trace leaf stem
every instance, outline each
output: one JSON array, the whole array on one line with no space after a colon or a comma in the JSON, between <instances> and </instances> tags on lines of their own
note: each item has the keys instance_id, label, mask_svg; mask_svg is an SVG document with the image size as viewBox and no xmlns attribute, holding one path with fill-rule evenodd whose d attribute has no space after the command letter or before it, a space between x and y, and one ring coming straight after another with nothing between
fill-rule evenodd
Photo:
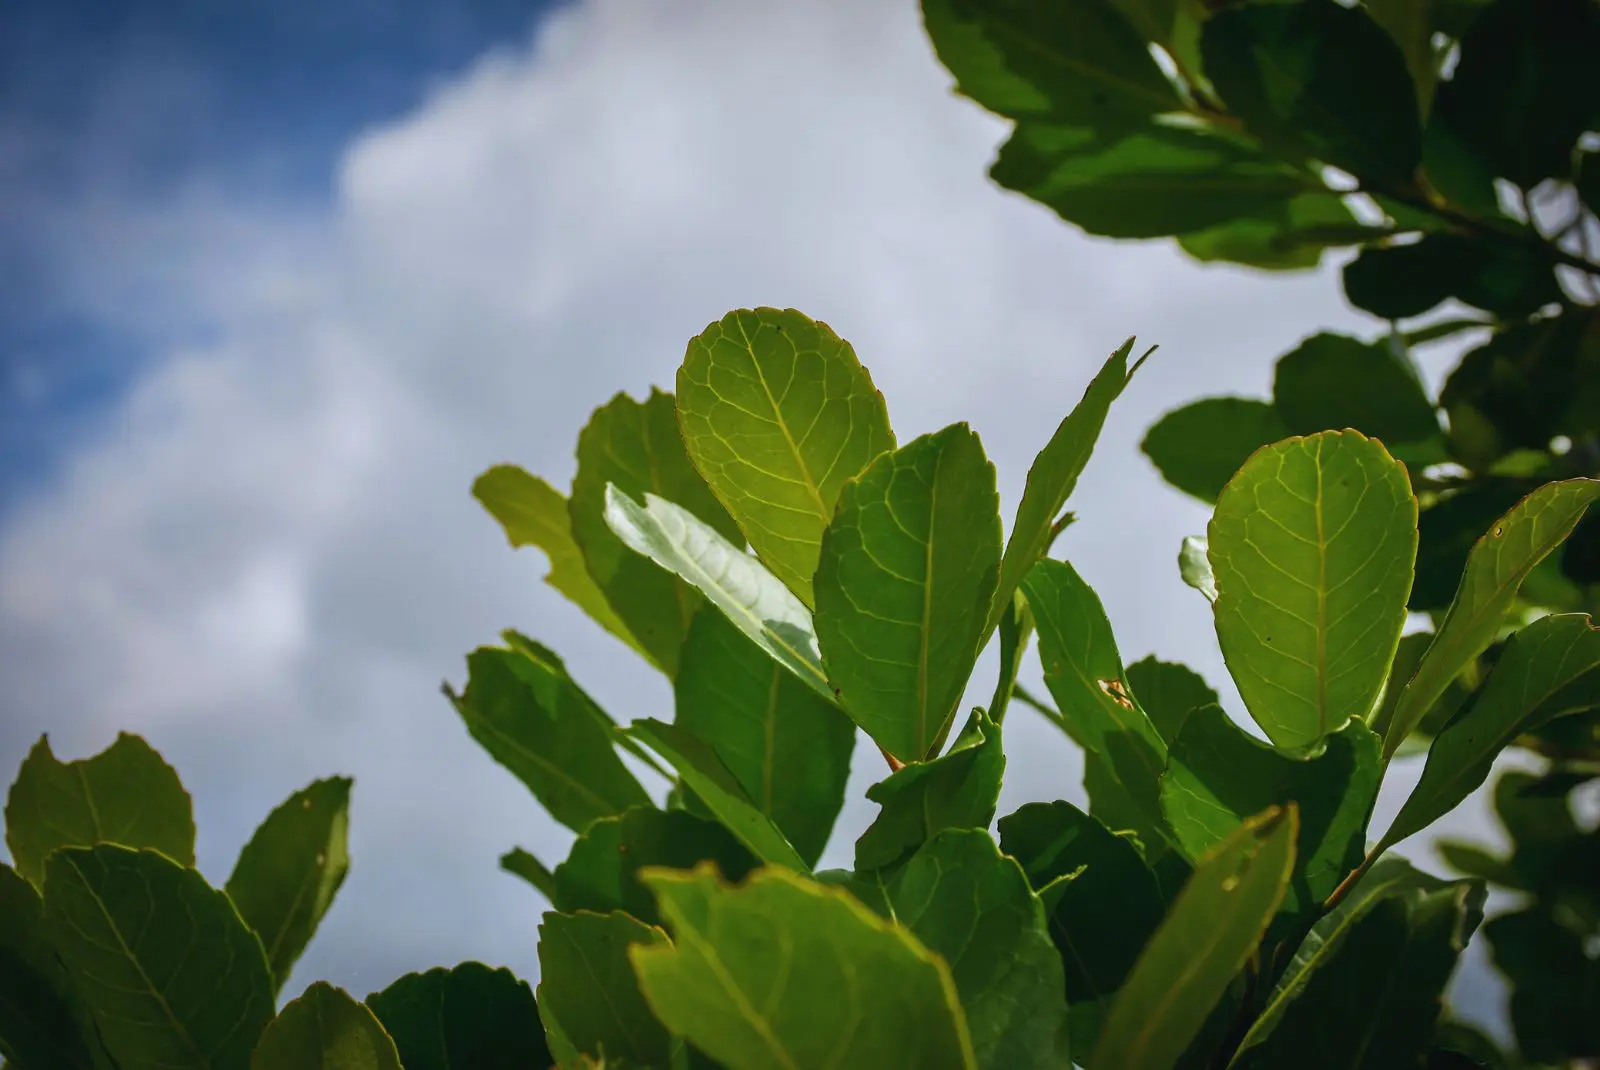
<instances>
[{"instance_id":1,"label":"leaf stem","mask_svg":"<svg viewBox=\"0 0 1600 1070\"><path fill-rule=\"evenodd\" d=\"M1386 847L1384 843L1380 842L1345 879L1341 882L1321 905L1320 914L1326 915L1336 908L1381 856Z\"/></svg>"},{"instance_id":2,"label":"leaf stem","mask_svg":"<svg viewBox=\"0 0 1600 1070\"><path fill-rule=\"evenodd\" d=\"M1033 708L1058 724L1064 723L1064 718L1057 710L1030 692L1021 683L1013 683L1012 697Z\"/></svg>"}]
</instances>

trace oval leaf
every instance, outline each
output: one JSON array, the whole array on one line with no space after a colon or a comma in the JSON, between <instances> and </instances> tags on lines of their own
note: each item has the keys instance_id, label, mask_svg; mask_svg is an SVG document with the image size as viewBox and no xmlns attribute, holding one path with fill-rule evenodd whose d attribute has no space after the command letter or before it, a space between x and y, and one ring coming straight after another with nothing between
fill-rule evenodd
<instances>
[{"instance_id":1,"label":"oval leaf","mask_svg":"<svg viewBox=\"0 0 1600 1070\"><path fill-rule=\"evenodd\" d=\"M494 969L476 962L465 962L452 969L438 968L400 978L380 992L368 996L366 1002L395 1043L404 1070L543 1070L553 1064L531 988L505 968Z\"/></svg>"},{"instance_id":2,"label":"oval leaf","mask_svg":"<svg viewBox=\"0 0 1600 1070\"><path fill-rule=\"evenodd\" d=\"M1202 399L1167 413L1147 432L1140 448L1170 485L1210 504L1256 450L1283 439L1289 434L1275 408L1267 402L1246 398L1221 397Z\"/></svg>"},{"instance_id":3,"label":"oval leaf","mask_svg":"<svg viewBox=\"0 0 1600 1070\"><path fill-rule=\"evenodd\" d=\"M1290 434L1303 434L1352 428L1390 443L1424 442L1440 435L1438 416L1414 369L1392 339L1369 343L1356 338L1324 332L1311 336L1279 360L1275 368L1274 404Z\"/></svg>"},{"instance_id":4,"label":"oval leaf","mask_svg":"<svg viewBox=\"0 0 1600 1070\"><path fill-rule=\"evenodd\" d=\"M251 1060L251 1070L401 1070L402 1065L395 1044L370 1010L340 989L317 981L300 997L288 1004L263 1034Z\"/></svg>"},{"instance_id":5,"label":"oval leaf","mask_svg":"<svg viewBox=\"0 0 1600 1070\"><path fill-rule=\"evenodd\" d=\"M539 928L539 958L542 972L536 999L548 1033L555 1032L578 1053L604 1061L614 1060L646 1067L668 1067L672 1040L645 1000L629 958L630 947L666 943L662 931L621 913L598 914L580 911L574 914L546 913Z\"/></svg>"}]
</instances>

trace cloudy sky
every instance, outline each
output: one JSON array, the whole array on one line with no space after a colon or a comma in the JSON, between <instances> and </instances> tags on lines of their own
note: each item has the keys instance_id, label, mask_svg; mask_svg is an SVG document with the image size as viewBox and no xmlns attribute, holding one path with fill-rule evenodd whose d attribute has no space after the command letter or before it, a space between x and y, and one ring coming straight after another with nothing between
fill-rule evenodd
<instances>
[{"instance_id":1,"label":"cloudy sky","mask_svg":"<svg viewBox=\"0 0 1600 1070\"><path fill-rule=\"evenodd\" d=\"M578 428L614 391L669 387L687 338L735 306L793 305L850 338L886 395L901 440L964 418L980 433L1014 504L1029 462L1108 352L1130 334L1162 347L1119 403L1074 502L1081 519L1058 544L1102 594L1128 661L1154 651L1224 681L1205 602L1179 583L1173 556L1207 512L1163 484L1136 450L1143 429L1167 408L1205 393L1263 394L1274 357L1316 328L1376 329L1344 306L1333 271L1278 278L1196 265L1166 245L1093 242L984 178L1003 126L951 92L909 1L587 0L551 8L508 0L235 4L226 20L200 0L150 1L113 10L81 0L26 0L9 6L0 38L0 700L0 766L11 772L42 731L64 758L90 755L124 729L143 733L176 764L196 798L201 870L220 883L256 822L295 787L337 771L356 776L351 877L291 988L323 976L362 994L409 970L474 957L534 975L539 898L495 864L517 842L556 862L571 838L471 742L437 686L464 677L463 654L511 625L551 644L618 720L671 713L668 688L540 583L545 564L533 550L514 553L467 493L475 473L506 460L565 482ZM1020 710L1007 724L1011 760L1002 813L1029 799L1081 798L1079 760L1052 730ZM849 806L825 862L844 863L872 808ZM1496 996L1479 969L1458 991L1473 1017L1493 1014ZM1378 820L1393 813L1419 769L1397 765ZM884 773L860 748L853 795ZM1481 805L1455 820L1456 829L1482 824Z\"/></svg>"}]
</instances>

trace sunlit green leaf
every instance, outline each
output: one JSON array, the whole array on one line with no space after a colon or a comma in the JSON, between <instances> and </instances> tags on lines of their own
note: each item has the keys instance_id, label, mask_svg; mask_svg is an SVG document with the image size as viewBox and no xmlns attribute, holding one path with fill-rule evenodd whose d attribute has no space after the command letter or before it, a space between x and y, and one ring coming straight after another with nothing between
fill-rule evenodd
<instances>
[{"instance_id":1,"label":"sunlit green leaf","mask_svg":"<svg viewBox=\"0 0 1600 1070\"><path fill-rule=\"evenodd\" d=\"M539 928L540 979L536 1001L548 1034L554 1028L575 1051L596 1058L617 1059L643 1067L668 1067L672 1038L647 1004L630 961L629 948L666 944L663 932L622 913L546 913Z\"/></svg>"},{"instance_id":2,"label":"sunlit green leaf","mask_svg":"<svg viewBox=\"0 0 1600 1070\"><path fill-rule=\"evenodd\" d=\"M506 969L494 969L476 962L465 962L452 969L439 968L403 976L380 992L369 995L366 1002L393 1040L405 1070L546 1070L552 1063L531 988Z\"/></svg>"},{"instance_id":3,"label":"sunlit green leaf","mask_svg":"<svg viewBox=\"0 0 1600 1070\"><path fill-rule=\"evenodd\" d=\"M74 1008L71 983L47 937L43 923L43 906L36 889L9 866L0 865L0 1054L17 1070L93 1070L95 1064L91 1054L89 1035Z\"/></svg>"},{"instance_id":4,"label":"sunlit green leaf","mask_svg":"<svg viewBox=\"0 0 1600 1070\"><path fill-rule=\"evenodd\" d=\"M708 866L689 873L653 869L640 876L656 893L673 942L634 949L630 955L649 1003L664 1023L730 1070L828 1066L843 1070L977 1070L973 1047L950 968L904 929L882 920L843 891L776 869L760 870L739 887L727 886Z\"/></svg>"},{"instance_id":5,"label":"sunlit green leaf","mask_svg":"<svg viewBox=\"0 0 1600 1070\"><path fill-rule=\"evenodd\" d=\"M844 484L895 443L884 401L851 347L824 324L795 311L763 308L731 312L691 341L677 377L678 407L683 441L700 472L731 513L765 565L807 606L812 605L812 583L824 530L831 519Z\"/></svg>"},{"instance_id":6,"label":"sunlit green leaf","mask_svg":"<svg viewBox=\"0 0 1600 1070\"><path fill-rule=\"evenodd\" d=\"M815 581L817 634L829 678L851 716L884 750L904 762L927 759L942 746L964 691L995 595L1001 552L1001 537L994 469L975 434L959 423L880 457L843 490L836 515L824 535Z\"/></svg>"},{"instance_id":7,"label":"sunlit green leaf","mask_svg":"<svg viewBox=\"0 0 1600 1070\"><path fill-rule=\"evenodd\" d=\"M549 901L553 902L555 893L553 873L545 863L522 847L516 847L501 856L499 860L500 868L524 880Z\"/></svg>"},{"instance_id":8,"label":"sunlit green leaf","mask_svg":"<svg viewBox=\"0 0 1600 1070\"><path fill-rule=\"evenodd\" d=\"M1525 485L1490 481L1475 481L1435 502L1418 516L1419 544L1415 578L1409 606L1414 613L1447 610L1458 588L1472 550L1483 533L1521 500L1525 493ZM1409 677L1397 681L1395 698Z\"/></svg>"},{"instance_id":9,"label":"sunlit green leaf","mask_svg":"<svg viewBox=\"0 0 1600 1070\"><path fill-rule=\"evenodd\" d=\"M1339 194L1313 189L1209 228L1179 236L1178 243L1185 252L1202 262L1225 261L1271 271L1307 270L1319 266L1327 249L1361 243L1374 235L1374 229L1359 223Z\"/></svg>"},{"instance_id":10,"label":"sunlit green leaf","mask_svg":"<svg viewBox=\"0 0 1600 1070\"><path fill-rule=\"evenodd\" d=\"M1352 337L1324 332L1310 336L1276 363L1273 402L1290 435L1351 428L1391 444L1426 441L1440 434L1438 417L1408 359L1387 340L1367 343Z\"/></svg>"},{"instance_id":11,"label":"sunlit green leaf","mask_svg":"<svg viewBox=\"0 0 1600 1070\"><path fill-rule=\"evenodd\" d=\"M265 1030L251 1060L251 1070L401 1070L402 1065L395 1044L370 1010L341 990L319 980L298 998L290 1002Z\"/></svg>"},{"instance_id":12,"label":"sunlit green leaf","mask_svg":"<svg viewBox=\"0 0 1600 1070\"><path fill-rule=\"evenodd\" d=\"M1034 620L1025 598L1019 591L1012 595L1010 608L1002 614L998 625L1000 666L995 689L989 708L997 722L1003 719L1015 686L1022 659L1034 630Z\"/></svg>"},{"instance_id":13,"label":"sunlit green leaf","mask_svg":"<svg viewBox=\"0 0 1600 1070\"><path fill-rule=\"evenodd\" d=\"M1203 399L1167 413L1147 433L1140 448L1171 485L1207 503L1214 502L1226 484L1257 450L1289 436L1276 409L1270 403L1252 399L1220 397Z\"/></svg>"},{"instance_id":14,"label":"sunlit green leaf","mask_svg":"<svg viewBox=\"0 0 1600 1070\"><path fill-rule=\"evenodd\" d=\"M1289 749L1307 746L1342 727L1350 717L1369 714L1382 689L1405 618L1417 543L1417 508L1405 469L1378 442L1350 430L1287 440L1256 453L1221 494L1207 536L1218 596L1213 608L1221 649L1251 716L1275 744Z\"/></svg>"}]
</instances>

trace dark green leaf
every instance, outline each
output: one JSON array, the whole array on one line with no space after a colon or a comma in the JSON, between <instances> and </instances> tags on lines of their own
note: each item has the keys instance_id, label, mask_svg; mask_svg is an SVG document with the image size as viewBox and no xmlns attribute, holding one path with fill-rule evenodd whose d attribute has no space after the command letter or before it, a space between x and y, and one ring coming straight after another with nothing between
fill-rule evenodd
<instances>
[{"instance_id":1,"label":"dark green leaf","mask_svg":"<svg viewBox=\"0 0 1600 1070\"><path fill-rule=\"evenodd\" d=\"M595 819L649 802L649 797L617 756L607 719L558 664L533 658L520 650L480 647L468 656L469 680L463 695L446 691L473 737L499 762L521 780L556 820L579 832Z\"/></svg>"},{"instance_id":2,"label":"dark green leaf","mask_svg":"<svg viewBox=\"0 0 1600 1070\"><path fill-rule=\"evenodd\" d=\"M1287 437L1289 433L1272 404L1252 399L1222 397L1203 399L1170 412L1149 429L1140 448L1171 485L1207 503L1215 502L1225 485L1257 450Z\"/></svg>"},{"instance_id":3,"label":"dark green leaf","mask_svg":"<svg viewBox=\"0 0 1600 1070\"><path fill-rule=\"evenodd\" d=\"M466 962L452 969L438 968L406 975L365 1000L394 1041L405 1070L546 1070L555 1062L548 1049L532 990L507 969L494 969L476 962Z\"/></svg>"},{"instance_id":4,"label":"dark green leaf","mask_svg":"<svg viewBox=\"0 0 1600 1070\"><path fill-rule=\"evenodd\" d=\"M1436 736L1422 776L1379 846L1391 846L1426 827L1459 804L1485 780L1498 753L1521 733L1553 718L1600 705L1600 634L1587 615L1567 614L1544 617L1514 635L1477 697Z\"/></svg>"},{"instance_id":5,"label":"dark green leaf","mask_svg":"<svg viewBox=\"0 0 1600 1070\"><path fill-rule=\"evenodd\" d=\"M673 942L634 950L630 956L651 1006L667 1025L730 1070L825 1066L843 1070L975 1070L977 1063L950 968L903 928L882 920L843 891L776 869L762 869L737 888L724 884L708 866L692 872L648 871L641 878L655 891Z\"/></svg>"},{"instance_id":6,"label":"dark green leaf","mask_svg":"<svg viewBox=\"0 0 1600 1070\"><path fill-rule=\"evenodd\" d=\"M1181 663L1159 661L1152 655L1126 667L1126 679L1134 696L1169 747L1178 737L1181 729L1189 714L1200 707L1219 703L1217 694L1200 675Z\"/></svg>"},{"instance_id":7,"label":"dark green leaf","mask_svg":"<svg viewBox=\"0 0 1600 1070\"><path fill-rule=\"evenodd\" d=\"M1600 214L1600 151L1587 151L1579 154L1578 172L1575 183L1583 204L1593 213Z\"/></svg>"},{"instance_id":8,"label":"dark green leaf","mask_svg":"<svg viewBox=\"0 0 1600 1070\"><path fill-rule=\"evenodd\" d=\"M1490 644L1528 573L1568 536L1592 501L1600 495L1600 480L1575 479L1546 484L1517 504L1475 543L1456 595L1438 633L1398 701L1385 742L1386 759L1448 688L1451 681Z\"/></svg>"},{"instance_id":9,"label":"dark green leaf","mask_svg":"<svg viewBox=\"0 0 1600 1070\"><path fill-rule=\"evenodd\" d=\"M44 892L46 932L74 980L75 992L91 1012L107 1051L122 1070L244 1070L263 1028L273 1015L273 981L259 941L245 926L224 893L207 886L200 874L157 852L106 845L56 850L47 863Z\"/></svg>"},{"instance_id":10,"label":"dark green leaf","mask_svg":"<svg viewBox=\"0 0 1600 1070\"><path fill-rule=\"evenodd\" d=\"M1415 578L1409 608L1414 612L1444 611L1449 607L1459 585L1473 547L1485 532L1525 496L1524 483L1479 479L1435 502L1419 515L1419 547ZM1398 699L1399 688L1409 679L1409 673L1394 684L1394 699Z\"/></svg>"},{"instance_id":11,"label":"dark green leaf","mask_svg":"<svg viewBox=\"0 0 1600 1070\"><path fill-rule=\"evenodd\" d=\"M1307 0L1292 4L1258 3L1224 9L1204 25L1202 47L1206 73L1227 104L1253 134L1290 152L1313 157L1370 181L1406 188L1422 156L1416 96L1399 48L1362 8L1346 8L1330 0Z\"/></svg>"},{"instance_id":12,"label":"dark green leaf","mask_svg":"<svg viewBox=\"0 0 1600 1070\"><path fill-rule=\"evenodd\" d=\"M8 866L0 865L0 1052L13 1070L94 1070L89 1031L74 1010L70 981L43 929L43 905L35 888Z\"/></svg>"},{"instance_id":13,"label":"dark green leaf","mask_svg":"<svg viewBox=\"0 0 1600 1070\"><path fill-rule=\"evenodd\" d=\"M1379 443L1353 430L1291 439L1258 452L1224 489L1209 527L1209 551L1218 593L1214 608L1219 645L1252 717L1277 746L1302 748L1341 728L1352 716L1368 716L1380 694L1403 626L1417 544L1417 512L1406 471Z\"/></svg>"},{"instance_id":14,"label":"dark green leaf","mask_svg":"<svg viewBox=\"0 0 1600 1070\"><path fill-rule=\"evenodd\" d=\"M1438 77L1438 62L1435 55L1434 40L1436 29L1435 8L1441 6L1434 0L1367 0L1363 5L1369 15L1394 41L1399 48L1416 95L1419 114L1426 116L1430 106Z\"/></svg>"},{"instance_id":15,"label":"dark green leaf","mask_svg":"<svg viewBox=\"0 0 1600 1070\"><path fill-rule=\"evenodd\" d=\"M1201 262L1226 261L1269 271L1306 270L1319 267L1325 249L1361 243L1373 237L1375 229L1359 223L1339 194L1314 189L1257 209L1253 215L1239 217L1206 229L1181 235L1178 240L1181 249Z\"/></svg>"},{"instance_id":16,"label":"dark green leaf","mask_svg":"<svg viewBox=\"0 0 1600 1070\"><path fill-rule=\"evenodd\" d=\"M599 624L647 658L651 655L638 644L588 573L581 550L573 537L567 498L543 480L514 465L497 465L483 472L473 484L472 494L501 525L514 549L533 545L544 551L551 565L544 581L575 604Z\"/></svg>"},{"instance_id":17,"label":"dark green leaf","mask_svg":"<svg viewBox=\"0 0 1600 1070\"><path fill-rule=\"evenodd\" d=\"M1510 1016L1521 1054L1531 1064L1559 1064L1600 1051L1600 1018L1593 1010L1600 1002L1600 963L1585 954L1582 938L1546 913L1528 910L1493 918L1483 929L1493 951L1495 966L1511 981Z\"/></svg>"},{"instance_id":18,"label":"dark green leaf","mask_svg":"<svg viewBox=\"0 0 1600 1070\"><path fill-rule=\"evenodd\" d=\"M1439 419L1416 373L1405 356L1388 339L1369 344L1349 336L1321 333L1311 336L1277 362L1274 383L1274 404L1289 433L1302 435L1351 428L1390 443L1422 442L1440 435Z\"/></svg>"},{"instance_id":19,"label":"dark green leaf","mask_svg":"<svg viewBox=\"0 0 1600 1070\"><path fill-rule=\"evenodd\" d=\"M1578 439L1600 430L1600 311L1572 311L1534 323L1506 328L1466 355L1446 382L1439 400L1451 413L1452 424L1469 421L1488 428L1492 441L1482 457L1468 451L1465 459L1475 467L1486 467L1504 453L1521 448L1545 450L1553 437L1564 434Z\"/></svg>"},{"instance_id":20,"label":"dark green leaf","mask_svg":"<svg viewBox=\"0 0 1600 1070\"><path fill-rule=\"evenodd\" d=\"M1152 238L1186 234L1229 223L1242 217L1275 220L1283 218L1293 197L1322 188L1319 181L1264 154L1249 142L1219 133L1168 125L1151 125L1118 136L1100 137L1087 130L1024 121L1004 145L990 175L999 184L1049 206L1064 219L1091 234L1123 238Z\"/></svg>"},{"instance_id":21,"label":"dark green leaf","mask_svg":"<svg viewBox=\"0 0 1600 1070\"><path fill-rule=\"evenodd\" d=\"M857 842L855 856L856 870L865 871L894 868L942 829L967 827L986 828L994 815L1005 764L1000 728L977 708L947 753L924 762L910 763L867 790L867 798L881 806L881 812Z\"/></svg>"},{"instance_id":22,"label":"dark green leaf","mask_svg":"<svg viewBox=\"0 0 1600 1070\"><path fill-rule=\"evenodd\" d=\"M1351 304L1382 318L1396 320L1419 316L1453 296L1464 303L1506 317L1525 316L1563 298L1549 260L1510 242L1490 242L1480 238L1443 233L1426 235L1418 241L1407 244L1368 247L1344 268L1344 290Z\"/></svg>"},{"instance_id":23,"label":"dark green leaf","mask_svg":"<svg viewBox=\"0 0 1600 1070\"><path fill-rule=\"evenodd\" d=\"M183 866L193 866L195 834L191 800L172 768L140 737L122 732L110 747L89 759L61 763L52 753L47 736L41 736L24 761L8 795L5 811L8 844L18 872L36 886L41 888L47 856L58 847L112 843L160 851Z\"/></svg>"},{"instance_id":24,"label":"dark green leaf","mask_svg":"<svg viewBox=\"0 0 1600 1070\"><path fill-rule=\"evenodd\" d=\"M280 992L293 966L308 943L342 883L349 867L347 842L350 778L332 778L318 781L296 793L272 812L243 850L224 889L247 926L261 938L275 982L275 990Z\"/></svg>"},{"instance_id":25,"label":"dark green leaf","mask_svg":"<svg viewBox=\"0 0 1600 1070\"><path fill-rule=\"evenodd\" d=\"M682 507L728 539L739 541L740 530L701 478L685 450L672 396L654 389L644 404L620 393L594 413L578 438L578 462L569 509L573 534L591 576L629 632L669 678L676 675L679 648L701 597L682 581L631 551L606 523L607 487L611 485L636 498L648 492Z\"/></svg>"},{"instance_id":26,"label":"dark green leaf","mask_svg":"<svg viewBox=\"0 0 1600 1070\"><path fill-rule=\"evenodd\" d=\"M631 735L662 757L677 771L683 782L717 819L763 861L805 872L810 869L773 821L761 811L710 746L679 726L646 719L634 723L628 730Z\"/></svg>"},{"instance_id":27,"label":"dark green leaf","mask_svg":"<svg viewBox=\"0 0 1600 1070\"><path fill-rule=\"evenodd\" d=\"M1183 1053L1259 942L1286 889L1293 864L1297 821L1293 810L1274 809L1247 822L1199 864L1161 926L1149 940L1100 1029L1094 1053L1086 1065L1121 1070L1168 1070Z\"/></svg>"},{"instance_id":28,"label":"dark green leaf","mask_svg":"<svg viewBox=\"0 0 1600 1070\"><path fill-rule=\"evenodd\" d=\"M923 0L924 24L940 59L955 77L959 91L992 111L1011 118L1044 117L1069 125L1113 129L1125 129L1156 113L1180 110L1183 102L1151 57L1145 39L1112 1L1086 0L1070 4L1039 5L1007 0Z\"/></svg>"},{"instance_id":29,"label":"dark green leaf","mask_svg":"<svg viewBox=\"0 0 1600 1070\"><path fill-rule=\"evenodd\" d=\"M850 345L824 324L795 311L761 308L731 312L691 341L677 377L681 434L690 456L768 568L808 607L824 529L832 518L844 484L895 443L884 401Z\"/></svg>"},{"instance_id":30,"label":"dark green leaf","mask_svg":"<svg viewBox=\"0 0 1600 1070\"><path fill-rule=\"evenodd\" d=\"M907 762L926 759L941 749L965 689L994 599L1001 555L1001 533L994 469L975 434L959 423L879 457L857 479L845 485L836 514L824 535L815 580L817 634L828 676L853 719L890 755Z\"/></svg>"},{"instance_id":31,"label":"dark green leaf","mask_svg":"<svg viewBox=\"0 0 1600 1070\"><path fill-rule=\"evenodd\" d=\"M1251 737L1231 721L1218 705L1207 705L1189 714L1169 753L1169 767L1162 781L1162 804L1170 826L1189 856L1197 858L1232 834L1242 820L1273 805L1297 804L1300 816L1295 865L1284 906L1298 914L1313 910L1363 860L1366 844L1365 831L1382 775L1379 737L1357 719L1323 739L1321 751L1312 757L1290 757Z\"/></svg>"},{"instance_id":32,"label":"dark green leaf","mask_svg":"<svg viewBox=\"0 0 1600 1070\"><path fill-rule=\"evenodd\" d=\"M1387 738L1395 707L1406 683L1415 672L1435 636L1430 632L1419 632L1403 636L1392 662L1385 694L1377 710L1370 720L1371 728L1382 738ZM1416 731L1431 737L1444 727L1469 697L1470 690L1459 677L1451 683L1445 692L1418 724Z\"/></svg>"},{"instance_id":33,"label":"dark green leaf","mask_svg":"<svg viewBox=\"0 0 1600 1070\"><path fill-rule=\"evenodd\" d=\"M341 990L319 980L300 997L290 1002L264 1032L250 1062L252 1070L401 1070L402 1065L395 1044L370 1010Z\"/></svg>"},{"instance_id":34,"label":"dark green leaf","mask_svg":"<svg viewBox=\"0 0 1600 1070\"><path fill-rule=\"evenodd\" d=\"M654 897L638 880L638 870L649 865L685 870L702 861L714 862L724 878L737 882L760 863L725 827L683 811L665 811L650 807L641 807L593 823L575 842L567 859L555 870L553 904L560 912L621 910L648 924L659 924Z\"/></svg>"},{"instance_id":35,"label":"dark green leaf","mask_svg":"<svg viewBox=\"0 0 1600 1070\"><path fill-rule=\"evenodd\" d=\"M517 846L500 857L499 864L502 870L522 878L549 901L553 903L555 894L554 877L552 872L543 862L526 850Z\"/></svg>"},{"instance_id":36,"label":"dark green leaf","mask_svg":"<svg viewBox=\"0 0 1600 1070\"><path fill-rule=\"evenodd\" d=\"M697 614L682 652L675 688L675 723L709 744L760 810L771 818L808 864L814 864L824 848L841 807L856 735L855 725L838 708L819 695L740 632L716 606L706 606Z\"/></svg>"},{"instance_id":37,"label":"dark green leaf","mask_svg":"<svg viewBox=\"0 0 1600 1070\"><path fill-rule=\"evenodd\" d=\"M1034 630L1034 619L1024 596L1019 591L1012 594L1010 609L1003 613L999 621L1000 667L993 696L989 707L997 724L1002 720L1011 699L1023 657Z\"/></svg>"},{"instance_id":38,"label":"dark green leaf","mask_svg":"<svg viewBox=\"0 0 1600 1070\"><path fill-rule=\"evenodd\" d=\"M588 912L566 914L546 913L539 928L540 981L536 1001L547 1032L554 1030L579 1053L597 1058L618 1059L644 1067L668 1068L672 1039L646 1003L630 959L629 947L667 944L663 932L622 913L599 914Z\"/></svg>"},{"instance_id":39,"label":"dark green leaf","mask_svg":"<svg viewBox=\"0 0 1600 1070\"><path fill-rule=\"evenodd\" d=\"M1119 835L1065 801L1028 804L999 822L1002 849L1021 865L1047 907L1049 931L1065 967L1066 998L1073 1003L1102 999L1118 989L1165 913L1166 903L1155 877L1128 838Z\"/></svg>"},{"instance_id":40,"label":"dark green leaf","mask_svg":"<svg viewBox=\"0 0 1600 1070\"><path fill-rule=\"evenodd\" d=\"M1131 337L1109 357L1072 411L1063 419L1031 465L1001 565L1000 580L985 637L998 625L1001 615L1009 608L1013 595L1034 563L1046 554L1057 531L1061 514L1088 462L1113 402L1121 395L1131 377L1127 359L1135 340Z\"/></svg>"},{"instance_id":41,"label":"dark green leaf","mask_svg":"<svg viewBox=\"0 0 1600 1070\"><path fill-rule=\"evenodd\" d=\"M1063 988L1061 960L1047 935L1044 910L1017 862L1003 856L983 829L947 829L928 842L887 885L887 914L948 964L966 1016L979 1068L1053 1069L1067 1065L1066 998Z\"/></svg>"}]
</instances>

